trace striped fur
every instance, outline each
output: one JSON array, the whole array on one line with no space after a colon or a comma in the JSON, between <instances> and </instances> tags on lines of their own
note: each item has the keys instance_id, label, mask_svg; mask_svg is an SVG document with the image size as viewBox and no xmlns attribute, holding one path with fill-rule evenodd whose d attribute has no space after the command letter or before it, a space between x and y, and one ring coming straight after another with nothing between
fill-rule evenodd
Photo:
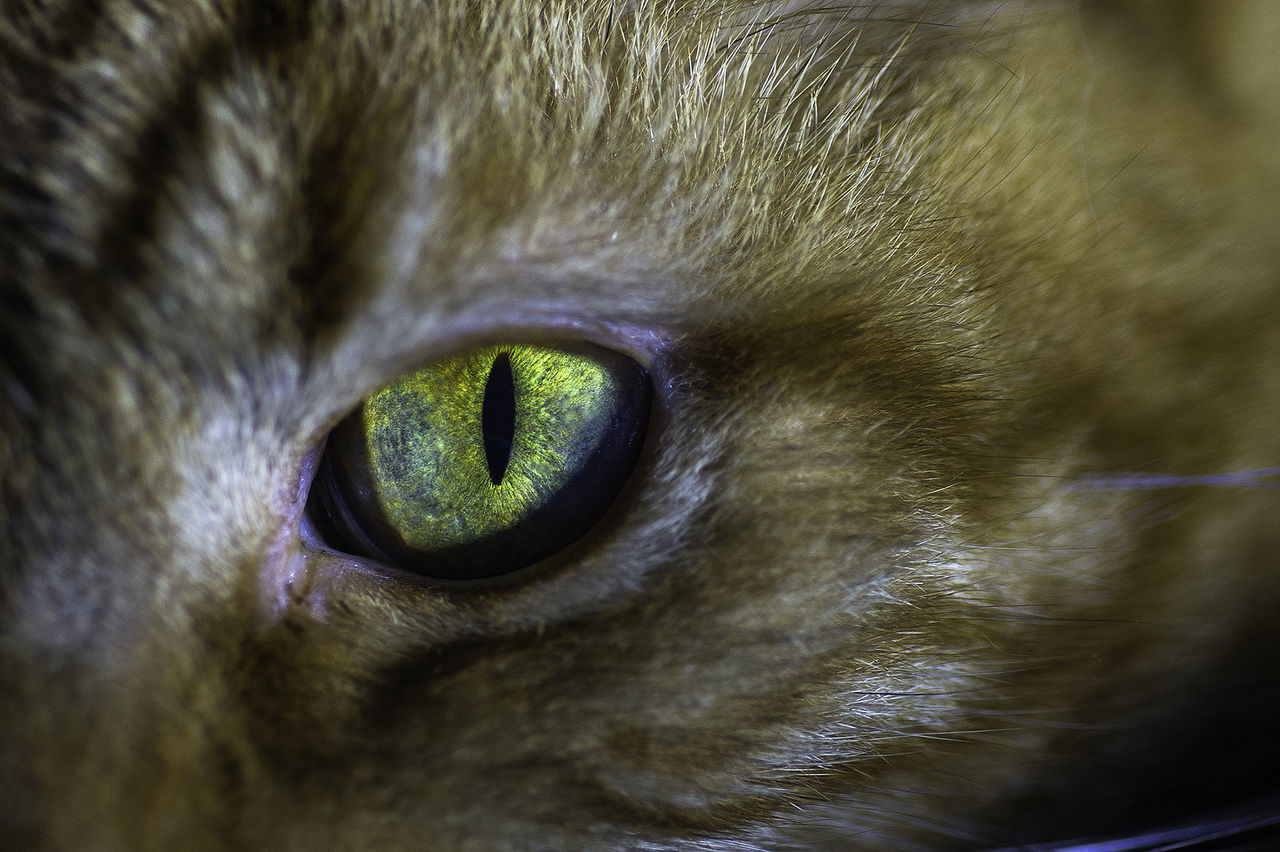
<instances>
[{"instance_id":1,"label":"striped fur","mask_svg":"<svg viewBox=\"0 0 1280 852\"><path fill-rule=\"evenodd\" d=\"M1265 3L1212 4L1189 24L1115 4L452 0L13 0L0 7L0 831L22 849L970 848L1145 830L1274 790L1276 712L1277 494L1280 347L1274 105L1252 80L1277 64L1247 36L1277 24ZM628 491L592 535L518 581L473 592L427 586L318 546L301 515L318 444L364 395L408 369L480 342L587 339L633 355L657 378L658 406L647 451Z\"/></svg>"}]
</instances>

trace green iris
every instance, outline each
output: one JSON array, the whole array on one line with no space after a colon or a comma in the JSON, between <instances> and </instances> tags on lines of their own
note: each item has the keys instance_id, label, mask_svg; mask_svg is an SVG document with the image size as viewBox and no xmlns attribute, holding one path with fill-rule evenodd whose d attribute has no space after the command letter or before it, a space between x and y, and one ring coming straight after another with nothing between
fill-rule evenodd
<instances>
[{"instance_id":1,"label":"green iris","mask_svg":"<svg viewBox=\"0 0 1280 852\"><path fill-rule=\"evenodd\" d=\"M492 346L468 351L417 371L375 392L333 431L312 494L312 515L330 543L431 577L465 579L507 573L557 551L587 531L599 519L630 473L641 445L650 397L648 376L638 364L619 354L586 343L570 347Z\"/></svg>"}]
</instances>

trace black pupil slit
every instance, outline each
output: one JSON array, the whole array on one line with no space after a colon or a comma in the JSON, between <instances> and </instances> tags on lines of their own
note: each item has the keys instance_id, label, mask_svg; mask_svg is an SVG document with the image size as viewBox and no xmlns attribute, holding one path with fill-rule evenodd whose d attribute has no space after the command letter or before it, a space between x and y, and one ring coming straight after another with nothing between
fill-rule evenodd
<instances>
[{"instance_id":1,"label":"black pupil slit","mask_svg":"<svg viewBox=\"0 0 1280 852\"><path fill-rule=\"evenodd\" d=\"M482 435L489 475L493 485L498 485L502 482L510 460L515 428L515 389L509 354L503 351L494 359L484 390L481 417Z\"/></svg>"}]
</instances>

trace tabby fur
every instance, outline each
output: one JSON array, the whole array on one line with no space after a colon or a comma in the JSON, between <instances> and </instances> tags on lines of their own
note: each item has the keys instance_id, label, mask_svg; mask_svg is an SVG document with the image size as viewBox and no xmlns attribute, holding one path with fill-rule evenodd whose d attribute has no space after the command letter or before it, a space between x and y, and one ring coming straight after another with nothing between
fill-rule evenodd
<instances>
[{"instance_id":1,"label":"tabby fur","mask_svg":"<svg viewBox=\"0 0 1280 852\"><path fill-rule=\"evenodd\" d=\"M0 7L0 834L15 849L941 849L1052 841L1218 820L1217 813L1276 814L1280 559L1275 468L1280 464L1280 259L1274 41L1279 15L1267 3L1136 4L642 0L6 0ZM644 362L658 391L648 445L628 488L588 537L512 580L475 589L443 588L325 548L302 512L318 450L328 430L374 388L417 366L480 343L593 340Z\"/></svg>"}]
</instances>

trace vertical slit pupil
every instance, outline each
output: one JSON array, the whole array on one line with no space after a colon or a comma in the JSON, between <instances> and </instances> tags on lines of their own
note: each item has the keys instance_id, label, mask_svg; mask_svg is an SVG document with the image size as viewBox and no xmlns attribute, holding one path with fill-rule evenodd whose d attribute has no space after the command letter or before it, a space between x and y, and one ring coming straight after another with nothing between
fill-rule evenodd
<instances>
[{"instance_id":1,"label":"vertical slit pupil","mask_svg":"<svg viewBox=\"0 0 1280 852\"><path fill-rule=\"evenodd\" d=\"M514 381L509 354L504 352L496 356L492 365L485 385L481 416L482 435L489 475L492 483L496 485L501 484L510 460L515 429L515 394Z\"/></svg>"}]
</instances>

